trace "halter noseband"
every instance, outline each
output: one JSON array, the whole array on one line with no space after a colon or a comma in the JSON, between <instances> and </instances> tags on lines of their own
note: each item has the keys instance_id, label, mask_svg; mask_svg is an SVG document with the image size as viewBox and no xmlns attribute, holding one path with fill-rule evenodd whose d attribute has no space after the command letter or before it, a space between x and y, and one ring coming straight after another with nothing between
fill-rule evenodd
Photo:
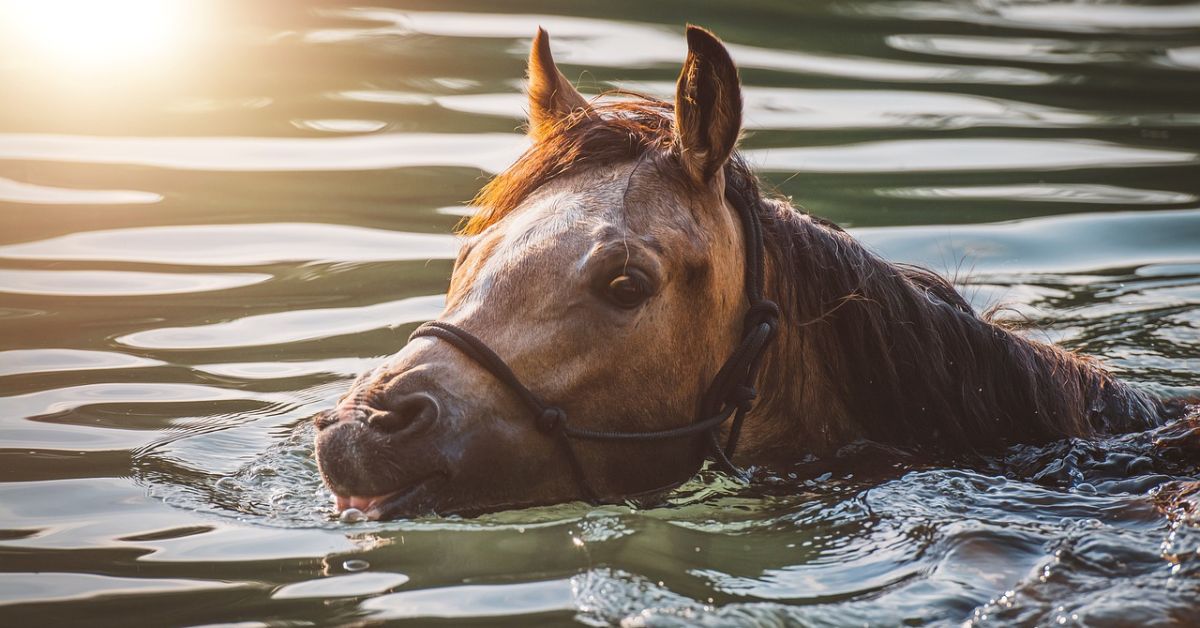
<instances>
[{"instance_id":1,"label":"halter noseband","mask_svg":"<svg viewBox=\"0 0 1200 628\"><path fill-rule=\"evenodd\" d=\"M745 477L745 472L736 467L732 462L744 418L752 408L757 395L754 384L765 350L776 334L781 311L777 304L764 298L764 269L762 228L756 205L746 193L734 190L734 185L726 185L726 197L739 214L746 240L745 292L750 305L745 315L742 339L715 376L704 396L696 419L690 425L659 431L637 432L602 431L574 427L568 423L566 413L560 407L548 404L521 382L506 363L480 339L459 327L445 322L431 321L420 326L410 335L410 340L420 337L440 338L450 344L477 363L513 391L534 416L538 430L560 439L581 488L590 501L596 502L598 497L587 480L587 476L571 440L618 441L650 441L675 439L707 432L709 453L723 469L737 477ZM719 427L733 416L727 441L723 449L719 441Z\"/></svg>"}]
</instances>

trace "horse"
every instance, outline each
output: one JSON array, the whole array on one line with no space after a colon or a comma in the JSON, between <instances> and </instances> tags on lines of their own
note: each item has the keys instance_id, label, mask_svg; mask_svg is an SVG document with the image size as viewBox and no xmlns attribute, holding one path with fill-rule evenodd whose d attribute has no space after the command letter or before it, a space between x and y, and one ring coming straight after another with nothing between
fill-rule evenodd
<instances>
[{"instance_id":1,"label":"horse","mask_svg":"<svg viewBox=\"0 0 1200 628\"><path fill-rule=\"evenodd\" d=\"M332 410L316 416L316 461L339 511L356 507L373 520L425 514L472 514L581 500L608 503L659 496L692 477L709 457L734 474L744 465L787 465L808 456L828 456L850 443L866 441L967 451L1153 428L1170 414L1163 402L1118 380L1097 360L1031 339L970 305L948 280L930 271L881 259L840 228L768 193L736 150L741 131L742 99L738 70L720 39L701 27L687 26L688 49L672 103L621 91L587 100L555 66L547 33L539 27L528 60L528 149L512 166L489 181L472 202L476 213L459 228L462 241L439 320L419 327L401 351L357 379Z\"/></svg>"}]
</instances>

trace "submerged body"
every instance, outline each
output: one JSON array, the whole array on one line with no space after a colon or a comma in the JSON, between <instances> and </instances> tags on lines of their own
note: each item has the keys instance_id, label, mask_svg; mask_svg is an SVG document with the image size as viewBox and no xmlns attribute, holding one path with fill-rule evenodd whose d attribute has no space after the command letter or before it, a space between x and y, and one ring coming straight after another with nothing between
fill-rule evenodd
<instances>
[{"instance_id":1,"label":"submerged body","mask_svg":"<svg viewBox=\"0 0 1200 628\"><path fill-rule=\"evenodd\" d=\"M674 105L646 99L605 104L585 101L554 66L544 32L536 38L530 60L530 151L482 190L451 280L442 322L464 330L485 345L540 399L553 401L572 427L625 433L685 428L695 420L708 386L744 335L747 234L726 198L730 189L747 198L762 228L766 295L782 312L776 335L753 384L758 401L745 417L736 459L743 464L779 464L828 453L859 439L958 451L1146 428L1162 422L1163 406L1115 379L1095 361L1018 335L975 313L947 281L925 270L888 263L835 226L799 211L783 200L761 198L756 178L734 152L741 123L741 99L736 70L723 46L710 33L693 27ZM317 454L323 477L343 508L356 507L377 518L435 512L469 513L587 498L610 501L670 488L694 474L710 445L703 434L675 440L571 443L559 432L540 430L514 387L442 337L419 337L385 364L360 378L335 410L318 417ZM580 473L588 478L589 491L581 491Z\"/></svg>"}]
</instances>

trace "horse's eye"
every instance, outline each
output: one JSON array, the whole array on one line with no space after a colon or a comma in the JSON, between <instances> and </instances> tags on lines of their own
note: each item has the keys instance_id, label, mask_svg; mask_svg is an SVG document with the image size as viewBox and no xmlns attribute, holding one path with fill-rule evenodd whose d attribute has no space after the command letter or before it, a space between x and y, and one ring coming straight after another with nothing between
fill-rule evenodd
<instances>
[{"instance_id":1,"label":"horse's eye","mask_svg":"<svg viewBox=\"0 0 1200 628\"><path fill-rule=\"evenodd\" d=\"M624 308L633 308L642 303L649 295L649 291L644 281L634 275L624 274L616 277L608 284L607 293L610 300L617 305Z\"/></svg>"}]
</instances>

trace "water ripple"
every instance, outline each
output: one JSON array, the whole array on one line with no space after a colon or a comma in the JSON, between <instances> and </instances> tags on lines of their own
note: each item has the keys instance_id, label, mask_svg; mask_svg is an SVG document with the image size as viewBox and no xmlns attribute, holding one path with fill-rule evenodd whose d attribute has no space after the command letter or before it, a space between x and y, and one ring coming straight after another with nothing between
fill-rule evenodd
<instances>
[{"instance_id":1,"label":"water ripple","mask_svg":"<svg viewBox=\"0 0 1200 628\"><path fill-rule=\"evenodd\" d=\"M552 580L502 585L463 585L441 589L426 589L396 593L368 599L359 606L369 613L370 619L381 620L416 618L470 619L506 617L562 611L573 611L572 588L569 580Z\"/></svg>"},{"instance_id":2,"label":"water ripple","mask_svg":"<svg viewBox=\"0 0 1200 628\"><path fill-rule=\"evenodd\" d=\"M0 258L47 260L114 261L207 266L249 266L301 261L325 261L352 262L451 259L457 254L458 242L455 237L443 234L421 234L343 225L299 223L266 223L239 225L198 225L151 227L80 232L46 240L0 246Z\"/></svg>"},{"instance_id":3,"label":"water ripple","mask_svg":"<svg viewBox=\"0 0 1200 628\"><path fill-rule=\"evenodd\" d=\"M272 279L272 275L243 273L208 274L190 273L158 273L123 271L65 271L0 269L0 292L20 294L63 296L122 296L179 294L223 290L257 284Z\"/></svg>"},{"instance_id":4,"label":"water ripple","mask_svg":"<svg viewBox=\"0 0 1200 628\"><path fill-rule=\"evenodd\" d=\"M1200 196L1188 193L1163 190L1139 189L1101 184L1047 183L1032 184L885 188L877 188L874 193L885 197L930 200L998 200L1046 203L1077 203L1123 205L1162 205L1193 204L1200 200Z\"/></svg>"},{"instance_id":5,"label":"water ripple","mask_svg":"<svg viewBox=\"0 0 1200 628\"><path fill-rule=\"evenodd\" d=\"M971 138L876 141L842 145L790 147L747 150L747 156L764 170L776 172L847 173L935 172L1012 170L1045 171L1084 168L1118 168L1178 164L1195 164L1200 157L1198 153L1169 149L1137 147L1097 140L1063 139Z\"/></svg>"},{"instance_id":6,"label":"water ripple","mask_svg":"<svg viewBox=\"0 0 1200 628\"><path fill-rule=\"evenodd\" d=\"M129 596L181 593L254 586L246 583L211 580L197 580L162 578L132 578L76 573L13 573L0 574L0 603L42 603L92 599L101 596Z\"/></svg>"},{"instance_id":7,"label":"water ripple","mask_svg":"<svg viewBox=\"0 0 1200 628\"><path fill-rule=\"evenodd\" d=\"M943 271L957 263L964 263L975 273L1081 273L1112 268L1126 268L1155 263L1186 263L1200 261L1200 209L1193 210L1124 212L1059 216L985 225L953 225L918 227L866 228L854 230L855 235L891 259L921 264Z\"/></svg>"},{"instance_id":8,"label":"water ripple","mask_svg":"<svg viewBox=\"0 0 1200 628\"><path fill-rule=\"evenodd\" d=\"M992 26L1072 33L1128 33L1132 31L1178 31L1200 27L1200 6L1187 3L1165 4L1050 1L1039 3L996 0L970 0L952 3L932 2L925 0L903 0L885 2L852 2L836 9L847 14L867 14L892 19L916 21L953 21Z\"/></svg>"},{"instance_id":9,"label":"water ripple","mask_svg":"<svg viewBox=\"0 0 1200 628\"><path fill-rule=\"evenodd\" d=\"M592 67L641 68L663 65L677 66L684 57L685 45L677 27L554 15L527 15L407 11L371 8L340 11L330 14L365 21L372 25L359 28L319 29L306 33L306 42L325 43L373 39L384 41L389 37L405 37L417 34L445 37L488 37L526 41L542 25L555 37L555 56L559 63ZM740 67L863 80L906 82L967 83L1017 85L1047 84L1059 79L1056 75L1032 69L924 63L850 55L764 48L726 42ZM630 40L639 42L636 46L627 45Z\"/></svg>"},{"instance_id":10,"label":"water ripple","mask_svg":"<svg viewBox=\"0 0 1200 628\"><path fill-rule=\"evenodd\" d=\"M0 397L0 417L42 417L67 412L94 405L123 405L149 403L210 403L220 401L253 401L267 403L290 403L294 399L289 396L227 389L195 384L171 383L119 383L112 382L60 388L14 396Z\"/></svg>"},{"instance_id":11,"label":"water ripple","mask_svg":"<svg viewBox=\"0 0 1200 628\"><path fill-rule=\"evenodd\" d=\"M526 147L521 135L500 133L460 134L378 134L323 138L240 137L111 137L20 134L0 134L0 159L70 163L117 164L203 171L349 171L442 166L473 168L496 173L514 160Z\"/></svg>"},{"instance_id":12,"label":"water ripple","mask_svg":"<svg viewBox=\"0 0 1200 628\"><path fill-rule=\"evenodd\" d=\"M153 192L130 190L93 190L53 187L22 182L0 177L0 202L40 205L125 205L158 203L163 199L162 195Z\"/></svg>"},{"instance_id":13,"label":"water ripple","mask_svg":"<svg viewBox=\"0 0 1200 628\"><path fill-rule=\"evenodd\" d=\"M45 349L12 350L0 352L0 375L43 373L53 373L85 370L139 368L164 365L165 363L156 360L113 352L88 350L43 348Z\"/></svg>"},{"instance_id":14,"label":"water ripple","mask_svg":"<svg viewBox=\"0 0 1200 628\"><path fill-rule=\"evenodd\" d=\"M444 307L444 295L429 295L359 307L311 309L250 316L226 322L197 326L149 329L120 337L116 341L128 346L158 349L191 349L245 347L298 342L349 334L435 319Z\"/></svg>"}]
</instances>

